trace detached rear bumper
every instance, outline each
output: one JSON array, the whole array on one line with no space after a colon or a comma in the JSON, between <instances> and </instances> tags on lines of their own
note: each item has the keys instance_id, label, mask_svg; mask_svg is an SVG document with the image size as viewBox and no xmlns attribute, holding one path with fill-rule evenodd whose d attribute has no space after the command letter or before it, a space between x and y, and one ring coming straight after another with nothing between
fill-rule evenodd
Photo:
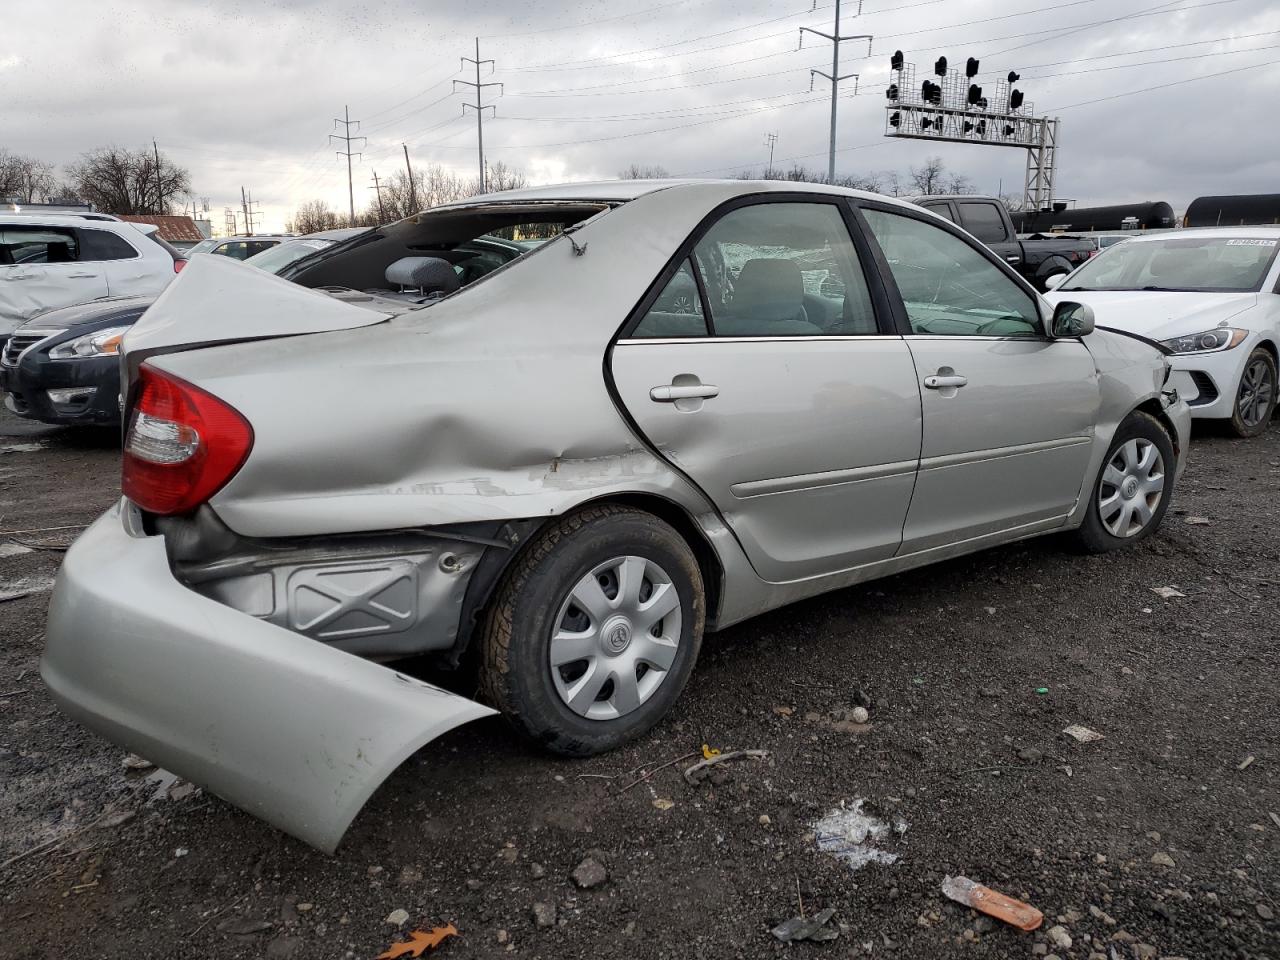
<instances>
[{"instance_id":1,"label":"detached rear bumper","mask_svg":"<svg viewBox=\"0 0 1280 960\"><path fill-rule=\"evenodd\" d=\"M125 503L99 518L68 551L52 595L41 674L61 709L101 735L204 787L258 817L324 851L332 852L356 814L385 777L417 749L455 726L495 711L200 596L173 579L162 538L133 535Z\"/></svg>"}]
</instances>

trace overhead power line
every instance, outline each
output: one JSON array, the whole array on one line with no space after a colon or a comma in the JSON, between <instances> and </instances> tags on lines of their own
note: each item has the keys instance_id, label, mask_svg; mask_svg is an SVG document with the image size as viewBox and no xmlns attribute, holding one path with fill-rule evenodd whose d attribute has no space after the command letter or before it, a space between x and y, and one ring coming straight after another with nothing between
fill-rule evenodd
<instances>
[{"instance_id":1,"label":"overhead power line","mask_svg":"<svg viewBox=\"0 0 1280 960\"><path fill-rule=\"evenodd\" d=\"M1156 85L1112 95L1092 99L1053 108L1052 112L1059 112L1077 107L1109 101L1144 93L1192 83L1280 64L1280 60L1272 60L1242 67Z\"/></svg>"}]
</instances>

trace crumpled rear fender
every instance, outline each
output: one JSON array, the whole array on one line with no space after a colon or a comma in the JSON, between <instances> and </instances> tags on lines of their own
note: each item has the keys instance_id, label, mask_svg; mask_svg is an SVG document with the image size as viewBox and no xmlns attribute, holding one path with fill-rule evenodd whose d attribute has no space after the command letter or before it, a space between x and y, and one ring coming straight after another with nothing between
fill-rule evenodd
<instances>
[{"instance_id":1,"label":"crumpled rear fender","mask_svg":"<svg viewBox=\"0 0 1280 960\"><path fill-rule=\"evenodd\" d=\"M172 577L162 537L133 535L128 528L127 503L98 519L69 550L52 595L41 674L61 709L91 729L322 850L332 852L355 816L382 781L413 752L459 724L495 713L489 708L240 612L192 592Z\"/></svg>"}]
</instances>

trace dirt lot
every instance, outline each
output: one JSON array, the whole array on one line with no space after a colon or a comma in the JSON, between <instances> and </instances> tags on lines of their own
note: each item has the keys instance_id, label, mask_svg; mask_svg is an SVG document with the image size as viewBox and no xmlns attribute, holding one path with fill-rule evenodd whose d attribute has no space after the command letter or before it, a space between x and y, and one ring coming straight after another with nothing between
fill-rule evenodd
<instances>
[{"instance_id":1,"label":"dirt lot","mask_svg":"<svg viewBox=\"0 0 1280 960\"><path fill-rule=\"evenodd\" d=\"M713 637L673 718L623 752L575 763L541 756L518 743L498 720L476 722L435 742L397 771L360 816L335 857L323 856L189 785L122 768L123 752L60 716L36 674L49 586L61 554L44 549L0 551L0 597L0 631L0 957L219 957L372 958L413 929L457 925L435 955L465 957L1033 957L1280 957L1280 649L1274 603L1280 595L1280 427L1247 444L1201 433L1162 535L1131 552L1094 558L1072 555L1052 538L1002 549L803 603ZM7 531L84 524L117 495L114 436L28 428L5 415L0 422L0 526ZM1035 935L995 926L940 895L944 875L964 874L1035 904L1047 917ZM877 859L858 870L818 848L815 821L858 800L890 829L874 843ZM808 915L831 906L839 940L783 947L768 930L802 908ZM696 787L681 777L702 746L770 751L767 760L727 763ZM606 868L604 882L582 889L571 874L589 856ZM1083 745L1061 733L1075 722L1106 736ZM73 530L19 534L33 543L65 544ZM870 698L870 724L850 722L860 698ZM385 921L397 909L409 914L402 929ZM1187 596L1163 598L1152 589L1169 585Z\"/></svg>"}]
</instances>

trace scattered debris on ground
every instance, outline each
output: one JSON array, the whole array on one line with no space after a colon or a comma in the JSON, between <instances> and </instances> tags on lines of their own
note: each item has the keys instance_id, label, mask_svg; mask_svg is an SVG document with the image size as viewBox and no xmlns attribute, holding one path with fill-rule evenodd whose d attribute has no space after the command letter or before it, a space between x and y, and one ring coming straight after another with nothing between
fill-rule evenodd
<instances>
[{"instance_id":1,"label":"scattered debris on ground","mask_svg":"<svg viewBox=\"0 0 1280 960\"><path fill-rule=\"evenodd\" d=\"M901 836L907 829L907 823L899 819L891 826L888 822L864 812L865 798L855 798L851 804L833 810L812 825L818 849L835 857L846 863L850 870L856 871L871 863L892 864L898 860L898 855L879 846L894 836Z\"/></svg>"},{"instance_id":2,"label":"scattered debris on ground","mask_svg":"<svg viewBox=\"0 0 1280 960\"><path fill-rule=\"evenodd\" d=\"M829 907L808 918L801 916L793 917L772 928L770 932L778 940L784 943L803 941L823 942L837 939L840 934L838 928L829 925L835 913L835 908Z\"/></svg>"},{"instance_id":3,"label":"scattered debris on ground","mask_svg":"<svg viewBox=\"0 0 1280 960\"><path fill-rule=\"evenodd\" d=\"M1022 901L1013 898L963 876L946 876L942 883L942 892L949 898L987 915L1024 931L1034 931L1040 927L1044 919L1041 911Z\"/></svg>"},{"instance_id":4,"label":"scattered debris on ground","mask_svg":"<svg viewBox=\"0 0 1280 960\"><path fill-rule=\"evenodd\" d=\"M1065 735L1069 736L1081 743L1089 743L1099 741L1105 739L1104 735L1094 730L1079 724L1071 724L1062 731Z\"/></svg>"}]
</instances>

